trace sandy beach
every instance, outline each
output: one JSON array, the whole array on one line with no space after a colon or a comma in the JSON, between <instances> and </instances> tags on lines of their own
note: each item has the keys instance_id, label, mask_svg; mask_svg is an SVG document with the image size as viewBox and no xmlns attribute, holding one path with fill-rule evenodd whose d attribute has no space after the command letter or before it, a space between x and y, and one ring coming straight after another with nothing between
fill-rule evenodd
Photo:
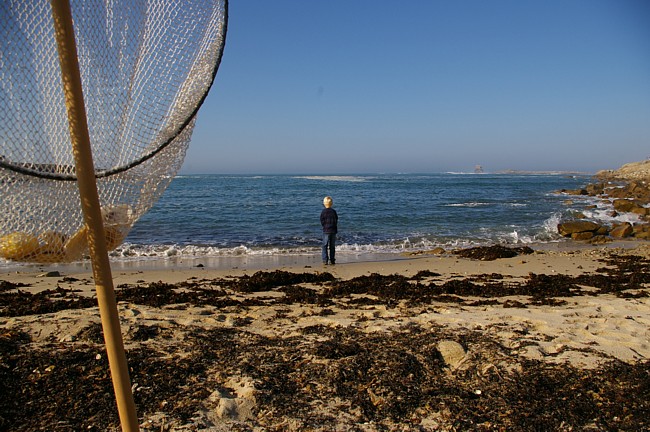
<instances>
[{"instance_id":1,"label":"sandy beach","mask_svg":"<svg viewBox=\"0 0 650 432\"><path fill-rule=\"evenodd\" d=\"M650 1L552 2L315 2L15 1L0 3L0 377L0 432L650 432L650 118L649 41ZM630 158L638 161L607 169Z\"/></svg>"},{"instance_id":2,"label":"sandy beach","mask_svg":"<svg viewBox=\"0 0 650 432\"><path fill-rule=\"evenodd\" d=\"M201 262L161 263L113 269L119 312L141 429L206 431L327 430L637 430L649 428L650 386L647 359L650 354L649 243L633 241L596 246L573 243L522 250L509 259L479 254L470 259L457 254L376 257L371 261L355 260L325 267L310 257L224 264L220 267ZM119 430L90 268L72 265L55 270L38 267L8 271L0 276L3 298L0 322L4 386L0 430Z\"/></svg>"},{"instance_id":3,"label":"sandy beach","mask_svg":"<svg viewBox=\"0 0 650 432\"><path fill-rule=\"evenodd\" d=\"M147 431L516 431L545 430L576 431L634 431L650 429L650 299L650 244L648 240L648 160L597 175L605 183L569 193L630 202L640 222L608 228L585 224L588 229L566 234L575 240L520 246L496 245L457 250L431 250L408 254L338 255L337 266L322 266L318 254L121 260L112 263L112 278L140 430ZM7 265L0 274L0 430L25 431L120 430L91 267L89 261L62 265Z\"/></svg>"}]
</instances>

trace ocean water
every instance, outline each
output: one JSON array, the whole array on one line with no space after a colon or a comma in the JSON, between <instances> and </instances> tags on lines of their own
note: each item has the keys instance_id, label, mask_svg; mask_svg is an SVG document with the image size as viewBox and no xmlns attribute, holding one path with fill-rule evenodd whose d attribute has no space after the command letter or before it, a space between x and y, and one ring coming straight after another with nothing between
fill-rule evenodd
<instances>
[{"instance_id":1,"label":"ocean water","mask_svg":"<svg viewBox=\"0 0 650 432\"><path fill-rule=\"evenodd\" d=\"M136 223L123 245L111 253L113 260L132 260L149 257L210 257L318 254L321 236L320 217L323 196L332 195L339 216L338 257L377 253L389 253L425 250L440 246L446 249L494 244L517 245L564 241L557 232L557 224L579 210L592 220L610 220L608 203L593 198L558 194L558 190L579 188L590 182L590 175L446 174L394 174L331 176L262 175L258 176L216 175L189 175L176 177L157 204ZM596 207L584 211L590 203Z\"/></svg>"}]
</instances>

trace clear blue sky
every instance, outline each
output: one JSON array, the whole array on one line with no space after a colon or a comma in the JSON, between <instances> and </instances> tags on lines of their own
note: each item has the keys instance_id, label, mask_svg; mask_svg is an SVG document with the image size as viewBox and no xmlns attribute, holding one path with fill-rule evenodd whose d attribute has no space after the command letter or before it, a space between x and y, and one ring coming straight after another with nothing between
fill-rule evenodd
<instances>
[{"instance_id":1,"label":"clear blue sky","mask_svg":"<svg viewBox=\"0 0 650 432\"><path fill-rule=\"evenodd\" d=\"M226 48L216 81L201 111L181 173L293 173L342 174L347 173L472 171L478 163L488 172L506 169L597 171L650 157L650 0L406 0L402 1L338 0L230 0Z\"/></svg>"}]
</instances>

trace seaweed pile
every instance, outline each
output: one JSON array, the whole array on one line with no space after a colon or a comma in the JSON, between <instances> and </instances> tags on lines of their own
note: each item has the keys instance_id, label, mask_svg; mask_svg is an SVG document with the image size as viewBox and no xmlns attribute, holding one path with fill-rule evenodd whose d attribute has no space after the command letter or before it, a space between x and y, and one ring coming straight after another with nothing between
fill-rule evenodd
<instances>
[{"instance_id":1,"label":"seaweed pile","mask_svg":"<svg viewBox=\"0 0 650 432\"><path fill-rule=\"evenodd\" d=\"M441 326L426 330L412 323L390 333L365 333L351 326L336 328L320 325L301 328L301 334L283 338L265 336L246 330L249 322L243 318L230 327L201 328L179 325L140 324L125 336L134 395L143 430L298 430L398 430L403 431L448 430L579 430L626 431L650 429L650 363L630 364L614 359L597 368L588 370L524 358L484 332L469 330L452 332ZM531 275L522 282L508 281L496 274L440 281L436 272L421 272L412 277L376 274L339 281L328 273L261 272L239 278L191 280L176 285L161 283L118 286L117 300L157 308L208 306L226 310L244 310L251 307L273 307L278 315L290 304L311 304L324 315L336 308L352 308L361 304L426 308L436 302L453 302L468 308L488 303L521 309L538 303L561 307L567 297L612 294L623 298L648 296L646 285L650 283L650 259L629 255L611 256L596 274L572 277L561 275ZM35 345L28 334L15 328L0 333L0 430L30 431L37 430L120 430L99 324L81 329L74 344L55 340ZM35 295L5 281L0 281L0 316L19 316L95 306L91 300L61 287ZM450 368L439 348L441 340L458 342L468 354L463 364ZM523 294L528 301L514 303L504 297Z\"/></svg>"},{"instance_id":2,"label":"seaweed pile","mask_svg":"<svg viewBox=\"0 0 650 432\"><path fill-rule=\"evenodd\" d=\"M493 245L491 246L486 246L463 249L455 251L454 253L462 257L486 261L490 261L502 258L509 258L521 255L532 254L534 250L527 246L521 247L508 247L500 245Z\"/></svg>"}]
</instances>

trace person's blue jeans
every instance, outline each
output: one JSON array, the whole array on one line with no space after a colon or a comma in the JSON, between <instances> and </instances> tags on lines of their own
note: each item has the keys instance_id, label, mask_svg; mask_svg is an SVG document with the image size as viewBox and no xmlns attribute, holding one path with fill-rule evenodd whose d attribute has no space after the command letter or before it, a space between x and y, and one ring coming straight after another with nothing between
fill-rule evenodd
<instances>
[{"instance_id":1,"label":"person's blue jeans","mask_svg":"<svg viewBox=\"0 0 650 432\"><path fill-rule=\"evenodd\" d=\"M322 240L322 260L324 264L328 263L335 264L335 248L336 234L330 234L324 233Z\"/></svg>"}]
</instances>

